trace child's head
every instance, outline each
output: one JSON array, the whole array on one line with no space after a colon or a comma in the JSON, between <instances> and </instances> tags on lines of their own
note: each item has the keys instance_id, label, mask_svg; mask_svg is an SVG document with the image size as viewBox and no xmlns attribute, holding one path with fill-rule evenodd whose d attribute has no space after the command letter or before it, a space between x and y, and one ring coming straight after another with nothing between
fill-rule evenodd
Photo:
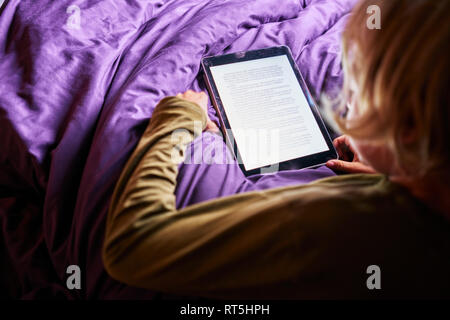
<instances>
[{"instance_id":1,"label":"child's head","mask_svg":"<svg viewBox=\"0 0 450 320\"><path fill-rule=\"evenodd\" d=\"M450 0L363 0L358 4L349 20L343 36L343 56L345 105L349 107L347 117L337 119L341 130L352 137L355 145L367 162L385 173L390 173L386 166L391 162L408 175L427 175L445 170L450 162L450 150L449 146L450 130L449 95ZM381 15L381 29L369 29L367 22L375 13L367 9L377 4ZM390 156L376 158L378 147L389 151Z\"/></svg>"}]
</instances>

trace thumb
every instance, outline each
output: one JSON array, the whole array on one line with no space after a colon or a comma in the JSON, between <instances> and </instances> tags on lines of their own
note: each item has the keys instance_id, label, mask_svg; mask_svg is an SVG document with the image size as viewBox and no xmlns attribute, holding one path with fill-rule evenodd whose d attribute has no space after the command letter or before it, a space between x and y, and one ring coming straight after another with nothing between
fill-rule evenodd
<instances>
[{"instance_id":1,"label":"thumb","mask_svg":"<svg viewBox=\"0 0 450 320\"><path fill-rule=\"evenodd\" d=\"M214 122L210 120L207 121L206 130L209 131L210 131L214 133L218 133L219 131L219 129L215 122Z\"/></svg>"},{"instance_id":2,"label":"thumb","mask_svg":"<svg viewBox=\"0 0 450 320\"><path fill-rule=\"evenodd\" d=\"M334 170L350 173L376 173L374 169L361 163L362 162L353 162L338 160L331 160L326 163L327 167Z\"/></svg>"}]
</instances>

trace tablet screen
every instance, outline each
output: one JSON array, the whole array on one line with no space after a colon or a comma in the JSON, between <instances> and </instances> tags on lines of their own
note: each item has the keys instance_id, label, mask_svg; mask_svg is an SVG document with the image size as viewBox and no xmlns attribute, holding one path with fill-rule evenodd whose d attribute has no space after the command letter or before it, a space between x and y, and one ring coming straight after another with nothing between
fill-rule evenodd
<instances>
[{"instance_id":1,"label":"tablet screen","mask_svg":"<svg viewBox=\"0 0 450 320\"><path fill-rule=\"evenodd\" d=\"M246 170L250 170L330 150L314 117L313 113L286 55L277 56L215 66L210 68L237 146L241 155L243 164Z\"/></svg>"}]
</instances>

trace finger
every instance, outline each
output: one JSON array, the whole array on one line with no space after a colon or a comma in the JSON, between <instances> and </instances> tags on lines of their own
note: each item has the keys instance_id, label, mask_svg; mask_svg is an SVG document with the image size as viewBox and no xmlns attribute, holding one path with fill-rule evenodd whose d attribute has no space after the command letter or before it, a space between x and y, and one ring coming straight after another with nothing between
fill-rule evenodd
<instances>
[{"instance_id":1,"label":"finger","mask_svg":"<svg viewBox=\"0 0 450 320\"><path fill-rule=\"evenodd\" d=\"M374 169L361 163L357 162L352 162L337 160L331 160L326 163L327 167L334 170L350 173L376 173Z\"/></svg>"},{"instance_id":2,"label":"finger","mask_svg":"<svg viewBox=\"0 0 450 320\"><path fill-rule=\"evenodd\" d=\"M339 142L339 146L338 147L342 156L341 160L352 162L354 160L355 152L354 153L352 146L351 148L350 140L348 136L344 135L345 136L342 136Z\"/></svg>"},{"instance_id":3,"label":"finger","mask_svg":"<svg viewBox=\"0 0 450 320\"><path fill-rule=\"evenodd\" d=\"M353 173L355 172L355 168L353 167L353 163L345 161L337 160L331 160L333 161L328 161L326 164L327 167L335 171L347 172L348 173Z\"/></svg>"},{"instance_id":4,"label":"finger","mask_svg":"<svg viewBox=\"0 0 450 320\"><path fill-rule=\"evenodd\" d=\"M340 136L342 137L336 138L333 142L333 144L335 148L338 153L340 159L345 161L349 161L350 160L346 151L347 149L345 142L344 136Z\"/></svg>"},{"instance_id":5,"label":"finger","mask_svg":"<svg viewBox=\"0 0 450 320\"><path fill-rule=\"evenodd\" d=\"M346 136L344 135L338 137L333 140L333 144L335 147L339 147L345 144L346 138Z\"/></svg>"},{"instance_id":6,"label":"finger","mask_svg":"<svg viewBox=\"0 0 450 320\"><path fill-rule=\"evenodd\" d=\"M209 131L216 133L219 132L219 128L218 127L213 121L209 120L208 121L206 126L206 130Z\"/></svg>"},{"instance_id":7,"label":"finger","mask_svg":"<svg viewBox=\"0 0 450 320\"><path fill-rule=\"evenodd\" d=\"M342 139L342 136L340 136L338 137L333 140L333 144L337 145L336 144Z\"/></svg>"},{"instance_id":8,"label":"finger","mask_svg":"<svg viewBox=\"0 0 450 320\"><path fill-rule=\"evenodd\" d=\"M335 140L333 142L334 147L338 154L339 158L339 159L343 159L344 155L340 146L339 142Z\"/></svg>"},{"instance_id":9,"label":"finger","mask_svg":"<svg viewBox=\"0 0 450 320\"><path fill-rule=\"evenodd\" d=\"M356 153L354 149L350 140L350 137L346 135L342 136L344 137L345 144L348 151L348 152L352 152L350 153L354 154Z\"/></svg>"},{"instance_id":10,"label":"finger","mask_svg":"<svg viewBox=\"0 0 450 320\"><path fill-rule=\"evenodd\" d=\"M341 136L340 136L334 139L333 142L334 145L337 146L341 144L345 141L345 137L347 136L343 135Z\"/></svg>"}]
</instances>

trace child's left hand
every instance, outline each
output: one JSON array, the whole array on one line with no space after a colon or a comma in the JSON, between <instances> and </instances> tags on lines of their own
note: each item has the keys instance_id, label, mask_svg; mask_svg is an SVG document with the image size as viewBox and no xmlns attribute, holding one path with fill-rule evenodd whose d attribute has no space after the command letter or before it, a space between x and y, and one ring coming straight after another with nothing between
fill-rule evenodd
<instances>
[{"instance_id":1,"label":"child's left hand","mask_svg":"<svg viewBox=\"0 0 450 320\"><path fill-rule=\"evenodd\" d=\"M178 97L197 104L205 113L207 118L207 124L205 130L214 132L218 132L219 130L216 124L209 118L208 113L208 99L206 93L202 92L197 92L190 90L189 90L184 93L180 93L176 95Z\"/></svg>"}]
</instances>

